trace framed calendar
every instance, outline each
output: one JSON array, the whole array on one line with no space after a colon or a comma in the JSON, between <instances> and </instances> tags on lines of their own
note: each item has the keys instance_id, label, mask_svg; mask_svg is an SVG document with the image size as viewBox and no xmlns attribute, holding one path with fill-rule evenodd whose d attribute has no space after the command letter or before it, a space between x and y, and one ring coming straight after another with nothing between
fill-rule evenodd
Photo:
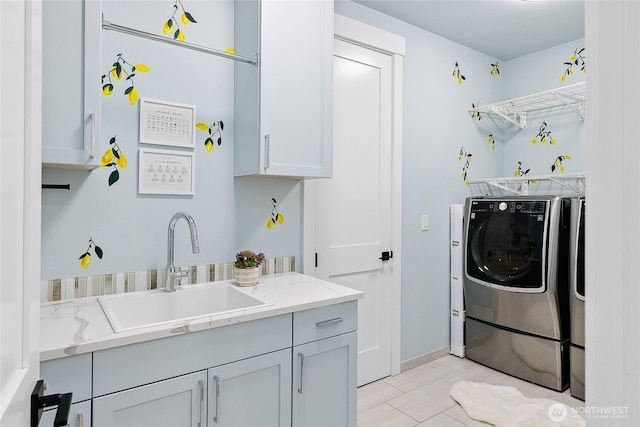
<instances>
[{"instance_id":1,"label":"framed calendar","mask_svg":"<svg viewBox=\"0 0 640 427\"><path fill-rule=\"evenodd\" d=\"M195 147L195 132L196 110L195 106L151 99L147 98L141 98L140 103L140 143L191 148Z\"/></svg>"}]
</instances>

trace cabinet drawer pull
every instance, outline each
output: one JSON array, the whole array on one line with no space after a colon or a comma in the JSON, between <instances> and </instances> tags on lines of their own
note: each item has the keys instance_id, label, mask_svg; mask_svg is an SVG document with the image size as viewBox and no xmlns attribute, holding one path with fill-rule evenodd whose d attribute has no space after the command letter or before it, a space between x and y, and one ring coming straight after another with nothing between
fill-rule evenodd
<instances>
[{"instance_id":1,"label":"cabinet drawer pull","mask_svg":"<svg viewBox=\"0 0 640 427\"><path fill-rule=\"evenodd\" d=\"M202 417L204 402L205 394L204 381L200 380L198 382L200 393L200 405L199 418L198 427L204 427L203 423L203 419Z\"/></svg>"},{"instance_id":2,"label":"cabinet drawer pull","mask_svg":"<svg viewBox=\"0 0 640 427\"><path fill-rule=\"evenodd\" d=\"M298 393L303 394L303 375L304 361L304 357L303 353L299 352L298 354L300 370L299 371L299 382Z\"/></svg>"},{"instance_id":3,"label":"cabinet drawer pull","mask_svg":"<svg viewBox=\"0 0 640 427\"><path fill-rule=\"evenodd\" d=\"M91 126L91 144L90 157L91 159L95 158L96 154L96 116L95 112L90 114Z\"/></svg>"},{"instance_id":4,"label":"cabinet drawer pull","mask_svg":"<svg viewBox=\"0 0 640 427\"><path fill-rule=\"evenodd\" d=\"M219 376L215 375L214 374L213 380L214 378L215 386L215 406L214 404L215 414L213 421L218 424L220 419L219 414L219 408L220 386L220 380Z\"/></svg>"},{"instance_id":5,"label":"cabinet drawer pull","mask_svg":"<svg viewBox=\"0 0 640 427\"><path fill-rule=\"evenodd\" d=\"M81 412L79 413L78 414L78 427L84 427L83 413Z\"/></svg>"},{"instance_id":6,"label":"cabinet drawer pull","mask_svg":"<svg viewBox=\"0 0 640 427\"><path fill-rule=\"evenodd\" d=\"M336 323L342 322L344 320L340 317L335 317L337 318L334 318L326 320L316 322L316 326L319 327L325 326Z\"/></svg>"}]
</instances>

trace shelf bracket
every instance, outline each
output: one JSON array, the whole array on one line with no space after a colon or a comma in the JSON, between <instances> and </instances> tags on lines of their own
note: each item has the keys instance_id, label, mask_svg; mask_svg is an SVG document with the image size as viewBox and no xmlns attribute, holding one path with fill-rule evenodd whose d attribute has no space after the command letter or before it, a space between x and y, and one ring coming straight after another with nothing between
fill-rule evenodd
<instances>
[{"instance_id":1,"label":"shelf bracket","mask_svg":"<svg viewBox=\"0 0 640 427\"><path fill-rule=\"evenodd\" d=\"M584 111L585 103L584 99L580 99L576 97L570 95L564 94L557 92L553 92L554 96L565 105L573 110L578 115L580 120L584 120Z\"/></svg>"},{"instance_id":2,"label":"shelf bracket","mask_svg":"<svg viewBox=\"0 0 640 427\"><path fill-rule=\"evenodd\" d=\"M526 111L520 111L504 112L497 108L490 106L487 107L487 112L492 113L498 115L507 121L523 129L527 128L527 118Z\"/></svg>"}]
</instances>

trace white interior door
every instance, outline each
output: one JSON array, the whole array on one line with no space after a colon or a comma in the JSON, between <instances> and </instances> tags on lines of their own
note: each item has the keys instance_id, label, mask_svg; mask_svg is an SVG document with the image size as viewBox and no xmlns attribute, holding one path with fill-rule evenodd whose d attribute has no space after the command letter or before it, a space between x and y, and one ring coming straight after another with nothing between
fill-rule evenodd
<instances>
[{"instance_id":1,"label":"white interior door","mask_svg":"<svg viewBox=\"0 0 640 427\"><path fill-rule=\"evenodd\" d=\"M335 40L334 61L333 178L316 182L316 228L317 276L364 292L364 298L359 301L358 348L358 386L391 375L390 291L393 260L381 261L382 252L391 251L391 125L392 61L389 55L340 40Z\"/></svg>"},{"instance_id":2,"label":"white interior door","mask_svg":"<svg viewBox=\"0 0 640 427\"><path fill-rule=\"evenodd\" d=\"M0 417L1 426L29 426L30 394L39 376L39 292L40 270L40 168L41 64L41 5L38 0L28 1L0 1L0 160L2 164L0 171Z\"/></svg>"}]
</instances>

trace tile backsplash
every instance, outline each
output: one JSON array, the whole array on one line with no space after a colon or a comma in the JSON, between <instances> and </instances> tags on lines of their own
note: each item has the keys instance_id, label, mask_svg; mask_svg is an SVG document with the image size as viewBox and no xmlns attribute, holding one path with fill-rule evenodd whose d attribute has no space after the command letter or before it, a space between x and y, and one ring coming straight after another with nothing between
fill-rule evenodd
<instances>
[{"instance_id":1,"label":"tile backsplash","mask_svg":"<svg viewBox=\"0 0 640 427\"><path fill-rule=\"evenodd\" d=\"M51 302L95 296L108 295L155 289L164 287L165 269L108 274L92 276L45 280L41 282L41 303ZM183 285L233 279L233 262L203 265L183 267L183 269L190 268L190 275L181 281ZM260 267L260 275L267 275L295 271L295 257L268 258Z\"/></svg>"}]
</instances>

